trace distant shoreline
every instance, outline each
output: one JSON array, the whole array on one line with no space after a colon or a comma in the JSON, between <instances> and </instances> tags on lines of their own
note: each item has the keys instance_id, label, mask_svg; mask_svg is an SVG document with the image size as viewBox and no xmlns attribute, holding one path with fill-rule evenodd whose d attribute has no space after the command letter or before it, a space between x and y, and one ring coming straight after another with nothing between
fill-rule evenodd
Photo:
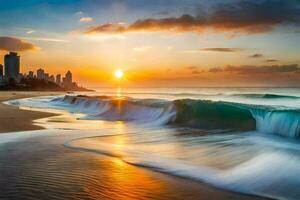
<instances>
[{"instance_id":1,"label":"distant shoreline","mask_svg":"<svg viewBox=\"0 0 300 200\"><path fill-rule=\"evenodd\" d=\"M75 83L71 85L62 85L52 81L47 81L42 79L32 78L23 78L18 82L12 79L5 84L0 85L0 91L12 91L10 90L19 91L94 91L81 86L79 86Z\"/></svg>"},{"instance_id":2,"label":"distant shoreline","mask_svg":"<svg viewBox=\"0 0 300 200\"><path fill-rule=\"evenodd\" d=\"M79 89L48 89L37 88L33 89L16 88L1 88L0 86L0 92L92 92L96 90L94 90L85 88Z\"/></svg>"}]
</instances>

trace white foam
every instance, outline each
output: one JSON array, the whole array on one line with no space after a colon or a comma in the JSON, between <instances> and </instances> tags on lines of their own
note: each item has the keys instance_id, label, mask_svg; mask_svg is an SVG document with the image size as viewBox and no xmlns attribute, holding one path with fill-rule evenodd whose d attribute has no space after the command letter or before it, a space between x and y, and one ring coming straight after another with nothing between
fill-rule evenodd
<instances>
[{"instance_id":1,"label":"white foam","mask_svg":"<svg viewBox=\"0 0 300 200\"><path fill-rule=\"evenodd\" d=\"M284 146L276 145L281 142L276 138L268 137L272 141L268 143L267 137L260 140L257 134L254 138L249 134L242 138L237 137L234 141L237 145L245 145L243 148L251 152L251 148L257 148L258 152L254 157L232 167L223 169L219 169L197 164L191 162L187 159L175 159L165 154L166 152L155 153L151 151L149 152L141 147L133 145L127 144L121 147L117 144L104 142L90 138L86 139L81 139L70 142L68 146L74 148L107 154L118 157L127 162L135 165L149 167L159 171L208 183L217 187L242 193L282 199L299 199L300 195L300 191L298 188L300 184L300 159L298 155L300 151L300 145L293 142L291 150L288 147L290 143L288 140ZM211 141L208 145L212 148L216 148L217 151L223 151ZM235 152L238 150L234 147L225 147L230 149ZM249 140L254 145L242 144ZM268 147L265 149L265 142L267 142ZM231 136L233 140L235 135Z\"/></svg>"},{"instance_id":2,"label":"white foam","mask_svg":"<svg viewBox=\"0 0 300 200\"><path fill-rule=\"evenodd\" d=\"M145 104L139 104L134 101L106 99L100 99L80 97L66 96L63 98L54 99L51 103L52 105L64 107L65 108L72 112L79 112L87 114L83 119L97 120L120 121L133 121L137 123L149 123L157 125L163 125L173 120L176 115L176 112L172 105L163 107L154 107L149 104L143 103Z\"/></svg>"},{"instance_id":3,"label":"white foam","mask_svg":"<svg viewBox=\"0 0 300 200\"><path fill-rule=\"evenodd\" d=\"M260 110L256 109L258 110L252 110L253 117L255 118L256 122L256 127L258 131L268 133L276 134L289 137L299 137L300 135L300 112L298 111L270 111Z\"/></svg>"}]
</instances>

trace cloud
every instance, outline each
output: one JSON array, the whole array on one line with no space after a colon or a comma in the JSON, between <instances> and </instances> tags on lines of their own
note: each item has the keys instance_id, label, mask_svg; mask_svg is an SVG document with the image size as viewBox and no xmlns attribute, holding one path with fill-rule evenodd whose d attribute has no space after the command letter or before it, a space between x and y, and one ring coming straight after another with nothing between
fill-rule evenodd
<instances>
[{"instance_id":1,"label":"cloud","mask_svg":"<svg viewBox=\"0 0 300 200\"><path fill-rule=\"evenodd\" d=\"M200 74L203 72L198 70L193 70L192 73L193 74L195 75Z\"/></svg>"},{"instance_id":2,"label":"cloud","mask_svg":"<svg viewBox=\"0 0 300 200\"><path fill-rule=\"evenodd\" d=\"M36 50L40 48L35 45L26 41L17 38L11 37L2 37L4 36L0 37L0 50L9 51L21 51Z\"/></svg>"},{"instance_id":3,"label":"cloud","mask_svg":"<svg viewBox=\"0 0 300 200\"><path fill-rule=\"evenodd\" d=\"M261 74L280 73L291 73L300 72L300 68L298 64L292 64L288 65L277 65L257 66L227 66L222 68L220 67L213 68L209 69L209 72L217 72L215 73L222 72L226 72L242 74L248 75L253 74Z\"/></svg>"},{"instance_id":4,"label":"cloud","mask_svg":"<svg viewBox=\"0 0 300 200\"><path fill-rule=\"evenodd\" d=\"M92 22L94 19L91 17L83 17L79 19L79 22Z\"/></svg>"},{"instance_id":5,"label":"cloud","mask_svg":"<svg viewBox=\"0 0 300 200\"><path fill-rule=\"evenodd\" d=\"M76 15L81 15L85 14L81 11L79 11L74 14Z\"/></svg>"},{"instance_id":6,"label":"cloud","mask_svg":"<svg viewBox=\"0 0 300 200\"><path fill-rule=\"evenodd\" d=\"M30 34L31 34L35 32L35 30L29 30L25 33Z\"/></svg>"},{"instance_id":7,"label":"cloud","mask_svg":"<svg viewBox=\"0 0 300 200\"><path fill-rule=\"evenodd\" d=\"M211 68L207 71L210 72L222 72L225 70L223 68L219 67L215 67Z\"/></svg>"},{"instance_id":8,"label":"cloud","mask_svg":"<svg viewBox=\"0 0 300 200\"><path fill-rule=\"evenodd\" d=\"M236 52L244 50L240 48L204 48L199 50L203 51L216 52Z\"/></svg>"},{"instance_id":9,"label":"cloud","mask_svg":"<svg viewBox=\"0 0 300 200\"><path fill-rule=\"evenodd\" d=\"M265 56L262 54L252 54L254 55L250 55L249 58L261 58Z\"/></svg>"},{"instance_id":10,"label":"cloud","mask_svg":"<svg viewBox=\"0 0 300 200\"><path fill-rule=\"evenodd\" d=\"M204 73L205 71L206 70L201 70L201 68L197 66L187 66L186 68L189 72L190 70L190 73L194 75L198 75Z\"/></svg>"},{"instance_id":11,"label":"cloud","mask_svg":"<svg viewBox=\"0 0 300 200\"><path fill-rule=\"evenodd\" d=\"M209 13L202 10L197 15L185 14L179 17L157 18L140 19L126 26L126 25L115 24L109 23L91 27L84 33L88 34L115 33L138 32L161 32L165 31L170 32L192 32L201 33L208 29L212 29L218 32L230 32L242 34L254 34L267 32L272 30L276 27L282 25L300 25L300 13L299 2L292 0L288 1L284 0L268 0L248 1L244 1L231 1L231 3L218 3Z\"/></svg>"},{"instance_id":12,"label":"cloud","mask_svg":"<svg viewBox=\"0 0 300 200\"><path fill-rule=\"evenodd\" d=\"M188 66L187 69L190 70L197 70L199 68L196 66Z\"/></svg>"},{"instance_id":13,"label":"cloud","mask_svg":"<svg viewBox=\"0 0 300 200\"><path fill-rule=\"evenodd\" d=\"M126 26L122 24L118 24L106 23L108 24L104 24L99 26L94 26L90 27L88 31L84 32L87 34L100 33L107 33L105 34L109 33L111 34L114 33L125 33L126 31Z\"/></svg>"},{"instance_id":14,"label":"cloud","mask_svg":"<svg viewBox=\"0 0 300 200\"><path fill-rule=\"evenodd\" d=\"M35 37L22 37L19 39L33 40L37 41L52 42L68 43L69 41L67 40L55 38L51 38Z\"/></svg>"},{"instance_id":15,"label":"cloud","mask_svg":"<svg viewBox=\"0 0 300 200\"><path fill-rule=\"evenodd\" d=\"M85 33L87 34L104 33L111 33L109 34L115 33L138 32L157 32L162 31L183 32L187 32L191 31L196 32L201 32L203 31L203 27L201 25L193 16L189 15L182 15L181 17L175 18L153 19L138 20L132 24L128 25L128 26L121 24L116 24L108 23L97 26L90 27ZM197 23L200 26L196 26Z\"/></svg>"},{"instance_id":16,"label":"cloud","mask_svg":"<svg viewBox=\"0 0 300 200\"><path fill-rule=\"evenodd\" d=\"M278 60L274 59L269 59L265 60L265 62L278 62Z\"/></svg>"}]
</instances>

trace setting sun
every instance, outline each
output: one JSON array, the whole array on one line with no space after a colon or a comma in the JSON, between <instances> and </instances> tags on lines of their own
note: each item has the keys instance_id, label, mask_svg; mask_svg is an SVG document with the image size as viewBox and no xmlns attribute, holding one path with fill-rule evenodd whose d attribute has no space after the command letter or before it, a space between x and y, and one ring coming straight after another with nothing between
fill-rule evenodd
<instances>
[{"instance_id":1,"label":"setting sun","mask_svg":"<svg viewBox=\"0 0 300 200\"><path fill-rule=\"evenodd\" d=\"M114 73L114 75L117 79L121 79L124 75L123 71L121 69L117 69Z\"/></svg>"}]
</instances>

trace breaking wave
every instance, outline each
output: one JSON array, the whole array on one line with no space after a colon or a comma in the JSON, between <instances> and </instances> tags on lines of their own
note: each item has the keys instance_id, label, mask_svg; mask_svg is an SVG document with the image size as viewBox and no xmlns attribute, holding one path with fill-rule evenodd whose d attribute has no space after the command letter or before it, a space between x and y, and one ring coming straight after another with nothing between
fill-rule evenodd
<instances>
[{"instance_id":1,"label":"breaking wave","mask_svg":"<svg viewBox=\"0 0 300 200\"><path fill-rule=\"evenodd\" d=\"M182 99L181 100L169 101L154 99L134 99L126 97L117 97L103 96L91 97L79 95L80 96L67 96L56 98L51 101L52 105L63 107L73 112L86 113L85 119L93 119L115 121L132 121L140 123L149 123L159 125L177 125L205 129L218 129L236 131L256 130L261 132L274 134L291 137L300 137L300 110L294 109L276 109L271 107L250 105L235 103L218 101Z\"/></svg>"},{"instance_id":2,"label":"breaking wave","mask_svg":"<svg viewBox=\"0 0 300 200\"><path fill-rule=\"evenodd\" d=\"M65 146L75 149L117 157L128 163L149 168L163 172L208 183L217 187L243 193L273 198L294 200L299 199L300 193L298 189L300 182L298 177L300 173L300 141L280 136L299 138L300 134L300 101L283 95L261 94L237 94L235 99L232 94L212 99L221 101L186 99L171 100L149 99L138 99L126 97L104 96L68 96L54 98L50 97L43 99L35 99L10 101L14 106L30 105L34 107L62 109L76 113L83 113L84 119L106 120L113 121L119 120L144 124L140 126L122 126L122 131L115 132L119 128L110 125L115 123L104 123L100 125L101 131L86 131L78 133L71 131L69 139L63 139ZM175 129L152 125L175 125ZM194 130L180 127L200 128ZM232 131L244 132L240 134L236 134ZM149 127L143 126L148 123Z\"/></svg>"}]
</instances>

